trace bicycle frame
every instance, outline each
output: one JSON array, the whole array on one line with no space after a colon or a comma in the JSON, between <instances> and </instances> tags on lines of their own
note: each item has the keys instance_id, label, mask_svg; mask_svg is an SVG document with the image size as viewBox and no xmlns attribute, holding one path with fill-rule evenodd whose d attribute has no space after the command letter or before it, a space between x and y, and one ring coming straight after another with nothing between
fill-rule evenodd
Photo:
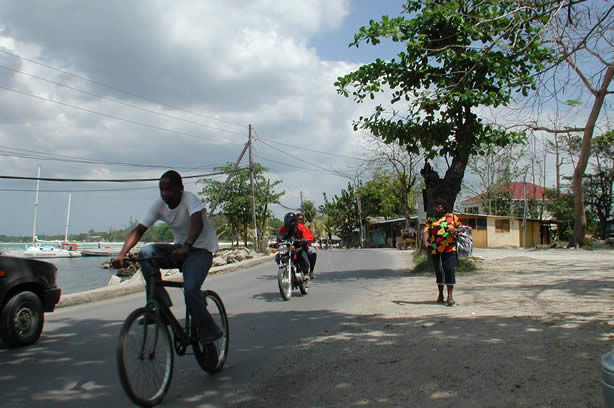
<instances>
[{"instance_id":1,"label":"bicycle frame","mask_svg":"<svg viewBox=\"0 0 614 408\"><path fill-rule=\"evenodd\" d=\"M157 288L164 287L184 288L184 282L164 280L154 275L147 286L147 301L145 306L136 309L129 314L121 327L116 355L121 384L128 397L137 405L150 406L157 404L163 399L169 388L173 374L174 360L175 355L182 356L186 353L188 346L192 346L193 353L200 367L210 374L218 373L223 367L228 354L229 336L228 321L224 305L218 294L210 290L201 290L203 301L215 308L215 320L224 335L217 341L205 344L200 343L199 330L193 326L193 319L190 313L190 309L186 304L185 311L185 320L183 325L175 316L170 307L157 296Z\"/></svg>"},{"instance_id":2,"label":"bicycle frame","mask_svg":"<svg viewBox=\"0 0 614 408\"><path fill-rule=\"evenodd\" d=\"M190 311L187 305L185 311L185 321L184 326L179 322L170 308L162 305L155 295L149 294L147 303L147 307L153 308L162 318L162 320L170 325L175 336L175 350L178 355L184 355L186 350L187 346L193 343L193 329L190 323L191 321L191 316ZM168 281L156 278L151 281L150 289L154 294L156 286L167 287L171 287L183 289L183 282Z\"/></svg>"}]
</instances>

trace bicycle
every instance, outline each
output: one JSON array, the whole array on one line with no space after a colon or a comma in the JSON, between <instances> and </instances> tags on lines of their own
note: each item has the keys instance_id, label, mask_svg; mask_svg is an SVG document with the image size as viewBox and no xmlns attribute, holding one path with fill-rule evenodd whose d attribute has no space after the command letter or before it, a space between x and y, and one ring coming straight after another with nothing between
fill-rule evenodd
<instances>
[{"instance_id":1,"label":"bicycle","mask_svg":"<svg viewBox=\"0 0 614 408\"><path fill-rule=\"evenodd\" d=\"M174 352L181 357L185 354L188 346L192 346L193 352L200 367L211 374L219 372L223 367L227 358L229 343L229 328L227 314L222 300L218 294L211 290L203 290L202 293L210 314L223 333L221 338L202 347L199 341L198 329L192 324L190 310L186 305L184 325L179 322L170 309L154 295L157 286L183 288L183 282L165 280L156 278L151 280L146 306L132 311L125 320L121 328L116 353L117 362L122 386L129 398L135 403L142 406L152 406L161 402L170 387L174 365ZM133 264L140 261L160 259L165 257L157 257L137 259L133 257L124 260L125 264ZM172 342L169 325L173 333Z\"/></svg>"}]
</instances>

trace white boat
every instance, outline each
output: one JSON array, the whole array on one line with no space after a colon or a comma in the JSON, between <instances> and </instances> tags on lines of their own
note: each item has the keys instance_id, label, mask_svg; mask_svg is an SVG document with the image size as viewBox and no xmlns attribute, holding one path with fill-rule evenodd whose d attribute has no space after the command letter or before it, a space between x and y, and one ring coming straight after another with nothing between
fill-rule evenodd
<instances>
[{"instance_id":1,"label":"white boat","mask_svg":"<svg viewBox=\"0 0 614 408\"><path fill-rule=\"evenodd\" d=\"M78 257L82 256L81 252L76 250L68 249L65 247L58 247L36 244L24 250L23 257L44 258L67 258Z\"/></svg>"},{"instance_id":2,"label":"white boat","mask_svg":"<svg viewBox=\"0 0 614 408\"><path fill-rule=\"evenodd\" d=\"M77 250L77 244L75 243L68 242L68 234L71 198L71 194L69 194L67 210L65 236L63 242L57 242L57 246L53 246L54 241L39 241L36 235L37 219L38 199L40 175L40 166L37 167L37 179L35 201L34 216L32 238L33 245L24 250L23 255L25 257L48 258L69 258L82 256L81 252Z\"/></svg>"}]
</instances>

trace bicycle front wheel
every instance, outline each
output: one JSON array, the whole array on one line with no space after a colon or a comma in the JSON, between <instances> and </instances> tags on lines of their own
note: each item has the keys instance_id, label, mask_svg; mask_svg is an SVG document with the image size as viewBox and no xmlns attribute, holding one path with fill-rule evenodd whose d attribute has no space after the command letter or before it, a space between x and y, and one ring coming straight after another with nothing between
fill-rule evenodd
<instances>
[{"instance_id":1,"label":"bicycle front wheel","mask_svg":"<svg viewBox=\"0 0 614 408\"><path fill-rule=\"evenodd\" d=\"M223 367L227 358L229 346L229 325L225 307L220 297L216 292L209 290L204 290L202 293L207 305L207 309L214 321L221 330L223 334L218 340L203 347L199 342L194 343L193 346L196 358L201 368L206 371L212 374L220 371Z\"/></svg>"},{"instance_id":2,"label":"bicycle front wheel","mask_svg":"<svg viewBox=\"0 0 614 408\"><path fill-rule=\"evenodd\" d=\"M173 344L168 329L156 315L155 311L146 307L133 311L127 318L121 328L116 353L117 363L122 387L130 399L135 403L142 406L152 406L158 404L162 400L169 389L173 372L174 360Z\"/></svg>"}]
</instances>

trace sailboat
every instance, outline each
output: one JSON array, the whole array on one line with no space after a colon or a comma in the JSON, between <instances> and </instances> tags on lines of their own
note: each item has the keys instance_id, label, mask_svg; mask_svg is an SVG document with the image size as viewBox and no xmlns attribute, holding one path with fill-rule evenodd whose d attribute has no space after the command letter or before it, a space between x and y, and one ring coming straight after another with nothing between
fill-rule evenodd
<instances>
[{"instance_id":1,"label":"sailboat","mask_svg":"<svg viewBox=\"0 0 614 408\"><path fill-rule=\"evenodd\" d=\"M60 243L57 246L49 245L53 243L40 241L36 235L38 199L40 176L40 166L38 166L37 175L37 179L35 199L35 206L33 227L32 240L32 246L25 249L23 255L24 257L47 258L66 258L79 257L83 254L77 250L77 243L68 243L68 232L70 211L71 195L69 194L64 242Z\"/></svg>"}]
</instances>

